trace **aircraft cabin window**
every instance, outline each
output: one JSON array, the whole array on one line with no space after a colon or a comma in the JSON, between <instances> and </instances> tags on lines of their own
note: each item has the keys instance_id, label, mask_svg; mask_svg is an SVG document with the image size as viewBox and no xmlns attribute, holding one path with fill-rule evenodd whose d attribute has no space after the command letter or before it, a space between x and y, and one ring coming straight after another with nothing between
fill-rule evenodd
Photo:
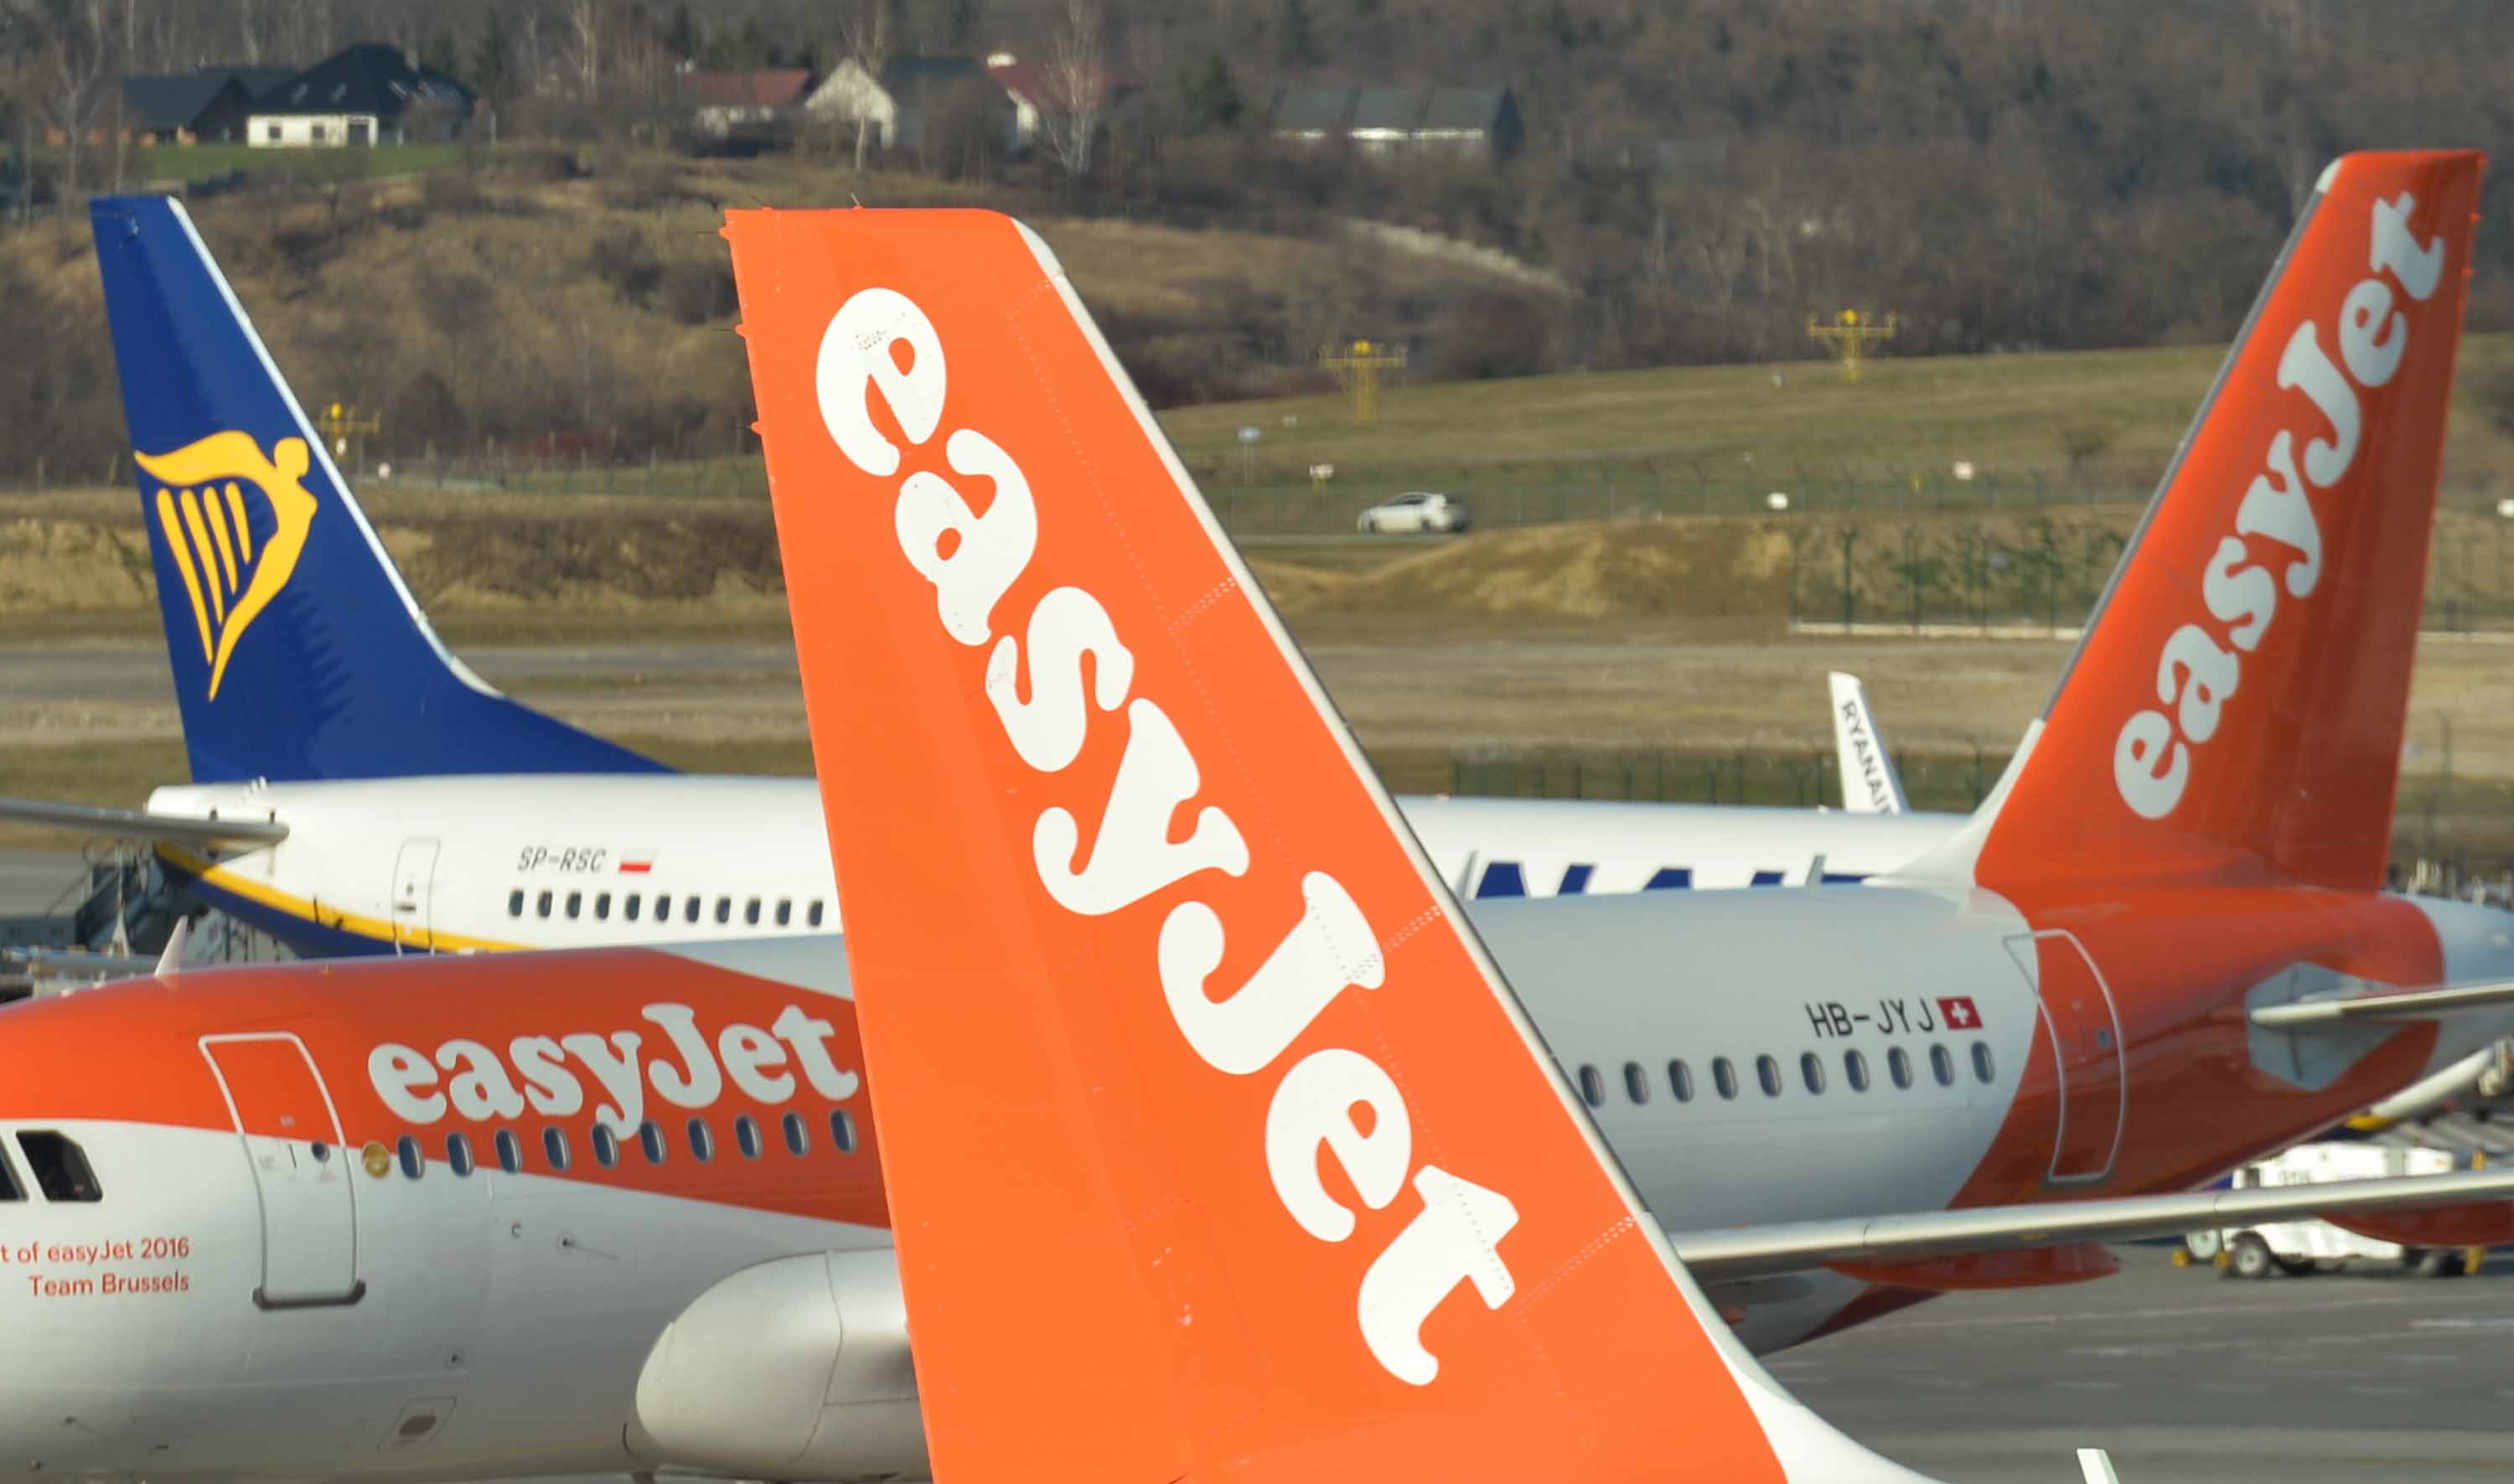
<instances>
[{"instance_id":1,"label":"aircraft cabin window","mask_svg":"<svg viewBox=\"0 0 2514 1484\"><path fill-rule=\"evenodd\" d=\"M569 892L565 902L565 915L572 920L580 917L583 903L583 894L579 892Z\"/></svg>"},{"instance_id":2,"label":"aircraft cabin window","mask_svg":"<svg viewBox=\"0 0 2514 1484\"><path fill-rule=\"evenodd\" d=\"M626 896L623 905L625 919L633 922L640 919L641 898L639 894L632 893Z\"/></svg>"},{"instance_id":3,"label":"aircraft cabin window","mask_svg":"<svg viewBox=\"0 0 2514 1484\"><path fill-rule=\"evenodd\" d=\"M20 1202L26 1198L11 1164L4 1151L0 1151L0 1203Z\"/></svg>"},{"instance_id":4,"label":"aircraft cabin window","mask_svg":"<svg viewBox=\"0 0 2514 1484\"><path fill-rule=\"evenodd\" d=\"M809 1132L799 1113L790 1111L783 1115L782 1123L785 1142L791 1153L800 1157L809 1153Z\"/></svg>"},{"instance_id":5,"label":"aircraft cabin window","mask_svg":"<svg viewBox=\"0 0 2514 1484\"><path fill-rule=\"evenodd\" d=\"M1863 1054L1856 1050L1849 1050L1845 1053L1844 1062L1845 1078L1852 1091L1863 1093L1868 1090L1870 1083L1869 1067Z\"/></svg>"},{"instance_id":6,"label":"aircraft cabin window","mask_svg":"<svg viewBox=\"0 0 2514 1484\"><path fill-rule=\"evenodd\" d=\"M762 903L761 899L753 897L748 900L745 910L745 925L756 926L760 920Z\"/></svg>"},{"instance_id":7,"label":"aircraft cabin window","mask_svg":"<svg viewBox=\"0 0 2514 1484\"><path fill-rule=\"evenodd\" d=\"M1635 1104L1647 1103L1650 1094L1650 1082L1645 1070L1639 1063L1626 1063L1622 1071L1628 1097Z\"/></svg>"},{"instance_id":8,"label":"aircraft cabin window","mask_svg":"<svg viewBox=\"0 0 2514 1484\"><path fill-rule=\"evenodd\" d=\"M700 921L702 909L702 898L694 894L687 898L684 910L684 922L694 924Z\"/></svg>"},{"instance_id":9,"label":"aircraft cabin window","mask_svg":"<svg viewBox=\"0 0 2514 1484\"><path fill-rule=\"evenodd\" d=\"M592 1131L590 1140L597 1162L605 1168L617 1167L620 1152L618 1140L607 1124L597 1122Z\"/></svg>"},{"instance_id":10,"label":"aircraft cabin window","mask_svg":"<svg viewBox=\"0 0 2514 1484\"><path fill-rule=\"evenodd\" d=\"M1593 1064L1582 1064L1577 1069L1577 1079L1582 1097L1592 1108L1602 1106L1606 1099L1602 1076Z\"/></svg>"},{"instance_id":11,"label":"aircraft cabin window","mask_svg":"<svg viewBox=\"0 0 2514 1484\"><path fill-rule=\"evenodd\" d=\"M737 1144L745 1158L758 1159L762 1149L761 1137L755 1121L748 1114L737 1115L734 1121L734 1129Z\"/></svg>"},{"instance_id":12,"label":"aircraft cabin window","mask_svg":"<svg viewBox=\"0 0 2514 1484\"><path fill-rule=\"evenodd\" d=\"M594 917L598 920L608 920L610 913L612 898L608 892L597 894L594 903Z\"/></svg>"},{"instance_id":13,"label":"aircraft cabin window","mask_svg":"<svg viewBox=\"0 0 2514 1484\"><path fill-rule=\"evenodd\" d=\"M824 904L820 900L814 900L809 903L806 921L808 927L817 928L823 924Z\"/></svg>"},{"instance_id":14,"label":"aircraft cabin window","mask_svg":"<svg viewBox=\"0 0 2514 1484\"><path fill-rule=\"evenodd\" d=\"M543 1136L545 1152L552 1172L562 1172L567 1169L570 1161L569 1143L564 1129L554 1126L547 1126Z\"/></svg>"},{"instance_id":15,"label":"aircraft cabin window","mask_svg":"<svg viewBox=\"0 0 2514 1484\"><path fill-rule=\"evenodd\" d=\"M1801 1068L1803 1080L1808 1093L1820 1095L1825 1089L1825 1076L1823 1061L1816 1053L1811 1051L1802 1054Z\"/></svg>"},{"instance_id":16,"label":"aircraft cabin window","mask_svg":"<svg viewBox=\"0 0 2514 1484\"><path fill-rule=\"evenodd\" d=\"M774 920L777 927L784 928L791 925L792 913L792 902L791 899L780 899L776 904Z\"/></svg>"},{"instance_id":17,"label":"aircraft cabin window","mask_svg":"<svg viewBox=\"0 0 2514 1484\"><path fill-rule=\"evenodd\" d=\"M464 1134L457 1132L448 1134L446 1143L446 1155L449 1168L457 1177L466 1177L473 1173L474 1167L473 1155L468 1140Z\"/></svg>"},{"instance_id":18,"label":"aircraft cabin window","mask_svg":"<svg viewBox=\"0 0 2514 1484\"><path fill-rule=\"evenodd\" d=\"M1714 1058L1712 1064L1714 1083L1719 1095L1723 1101L1734 1100L1738 1095L1738 1082L1733 1065L1727 1057Z\"/></svg>"},{"instance_id":19,"label":"aircraft cabin window","mask_svg":"<svg viewBox=\"0 0 2514 1484\"><path fill-rule=\"evenodd\" d=\"M399 1165L406 1178L416 1181L423 1177L426 1169L426 1161L415 1136L404 1134L397 1142L396 1153Z\"/></svg>"},{"instance_id":20,"label":"aircraft cabin window","mask_svg":"<svg viewBox=\"0 0 2514 1484\"><path fill-rule=\"evenodd\" d=\"M1888 1073L1897 1089L1908 1089L1913 1085L1912 1065L1908 1055L1900 1046L1889 1050L1887 1057Z\"/></svg>"},{"instance_id":21,"label":"aircraft cabin window","mask_svg":"<svg viewBox=\"0 0 2514 1484\"><path fill-rule=\"evenodd\" d=\"M667 1142L660 1126L648 1119L639 1126L639 1142L648 1163L654 1166L662 1166L667 1160Z\"/></svg>"},{"instance_id":22,"label":"aircraft cabin window","mask_svg":"<svg viewBox=\"0 0 2514 1484\"><path fill-rule=\"evenodd\" d=\"M729 897L720 897L715 901L714 921L719 925L729 923L733 899Z\"/></svg>"},{"instance_id":23,"label":"aircraft cabin window","mask_svg":"<svg viewBox=\"0 0 2514 1484\"><path fill-rule=\"evenodd\" d=\"M1769 1054L1758 1056L1756 1064L1759 1083L1766 1097L1777 1098L1782 1094L1782 1078L1777 1061Z\"/></svg>"},{"instance_id":24,"label":"aircraft cabin window","mask_svg":"<svg viewBox=\"0 0 2514 1484\"><path fill-rule=\"evenodd\" d=\"M96 1202L101 1200L101 1188L82 1149L74 1141L57 1131L27 1131L18 1134L19 1144L34 1183L49 1202Z\"/></svg>"},{"instance_id":25,"label":"aircraft cabin window","mask_svg":"<svg viewBox=\"0 0 2514 1484\"><path fill-rule=\"evenodd\" d=\"M1671 1060L1667 1068L1672 1095L1680 1103L1690 1103L1694 1094L1693 1078L1688 1065L1683 1060Z\"/></svg>"},{"instance_id":26,"label":"aircraft cabin window","mask_svg":"<svg viewBox=\"0 0 2514 1484\"><path fill-rule=\"evenodd\" d=\"M502 1128L496 1134L493 1141L500 1167L504 1172L510 1174L519 1173L522 1167L522 1149L520 1140L512 1130Z\"/></svg>"},{"instance_id":27,"label":"aircraft cabin window","mask_svg":"<svg viewBox=\"0 0 2514 1484\"><path fill-rule=\"evenodd\" d=\"M851 1115L844 1108L832 1108L830 1117L832 1141L838 1151L842 1153L853 1153L857 1147L857 1136Z\"/></svg>"},{"instance_id":28,"label":"aircraft cabin window","mask_svg":"<svg viewBox=\"0 0 2514 1484\"><path fill-rule=\"evenodd\" d=\"M521 889L515 889L509 894L508 908L510 917L519 918L525 913L526 893Z\"/></svg>"},{"instance_id":29,"label":"aircraft cabin window","mask_svg":"<svg viewBox=\"0 0 2514 1484\"><path fill-rule=\"evenodd\" d=\"M538 917L547 919L552 914L553 893L546 890L538 895L536 908Z\"/></svg>"},{"instance_id":30,"label":"aircraft cabin window","mask_svg":"<svg viewBox=\"0 0 2514 1484\"><path fill-rule=\"evenodd\" d=\"M1986 1085L1995 1081L1992 1056L1986 1042L1976 1041L1972 1044L1970 1056L1972 1066L1978 1081Z\"/></svg>"},{"instance_id":31,"label":"aircraft cabin window","mask_svg":"<svg viewBox=\"0 0 2514 1484\"><path fill-rule=\"evenodd\" d=\"M1953 1058L1944 1046L1933 1044L1928 1052L1933 1075L1941 1087L1953 1086L1955 1078Z\"/></svg>"},{"instance_id":32,"label":"aircraft cabin window","mask_svg":"<svg viewBox=\"0 0 2514 1484\"><path fill-rule=\"evenodd\" d=\"M691 1151L694 1158L703 1162L711 1160L714 1150L714 1145L711 1127L702 1118L694 1117L688 1121L686 1132Z\"/></svg>"}]
</instances>

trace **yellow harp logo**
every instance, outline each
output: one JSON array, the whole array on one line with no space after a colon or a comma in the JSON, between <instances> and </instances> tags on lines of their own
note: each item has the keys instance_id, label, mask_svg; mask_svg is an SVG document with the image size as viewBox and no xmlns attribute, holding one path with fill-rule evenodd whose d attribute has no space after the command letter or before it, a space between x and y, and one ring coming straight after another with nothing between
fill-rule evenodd
<instances>
[{"instance_id":1,"label":"yellow harp logo","mask_svg":"<svg viewBox=\"0 0 2514 1484\"><path fill-rule=\"evenodd\" d=\"M225 430L160 456L134 452L139 466L160 485L153 498L155 514L190 605L210 671L208 698L216 700L224 670L241 637L290 579L302 553L318 501L302 484L310 459L304 439L280 438L267 459L249 433ZM252 511L257 501L267 514L264 536L257 541Z\"/></svg>"}]
</instances>

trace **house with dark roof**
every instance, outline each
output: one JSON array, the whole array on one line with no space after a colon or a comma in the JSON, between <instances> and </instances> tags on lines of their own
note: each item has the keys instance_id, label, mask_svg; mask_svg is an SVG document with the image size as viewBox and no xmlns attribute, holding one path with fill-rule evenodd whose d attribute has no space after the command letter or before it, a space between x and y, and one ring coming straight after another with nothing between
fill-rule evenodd
<instances>
[{"instance_id":1,"label":"house with dark roof","mask_svg":"<svg viewBox=\"0 0 2514 1484\"><path fill-rule=\"evenodd\" d=\"M997 52L987 58L986 74L1009 97L1014 108L1013 147L1016 153L1034 146L1050 118L1073 110L1066 97L1064 81L1057 69L1007 52ZM1140 92L1132 79L1110 71L1100 74L1095 110L1105 123Z\"/></svg>"},{"instance_id":2,"label":"house with dark roof","mask_svg":"<svg viewBox=\"0 0 2514 1484\"><path fill-rule=\"evenodd\" d=\"M203 141L233 141L243 137L253 92L233 68L205 67L182 73L127 75L123 81L126 127L135 142L142 144L190 144Z\"/></svg>"},{"instance_id":3,"label":"house with dark roof","mask_svg":"<svg viewBox=\"0 0 2514 1484\"><path fill-rule=\"evenodd\" d=\"M1008 151L1020 146L1015 102L990 76L985 66L974 58L911 56L888 59L875 76L852 59L840 62L804 103L808 112L821 119L853 123L873 130L880 148L916 149L930 122L955 97L985 110Z\"/></svg>"},{"instance_id":4,"label":"house with dark roof","mask_svg":"<svg viewBox=\"0 0 2514 1484\"><path fill-rule=\"evenodd\" d=\"M478 105L471 91L448 75L419 63L399 49L378 44L354 45L272 86L255 99L248 116L247 140L256 147L341 147L459 139Z\"/></svg>"},{"instance_id":5,"label":"house with dark roof","mask_svg":"<svg viewBox=\"0 0 2514 1484\"><path fill-rule=\"evenodd\" d=\"M1306 144L1341 140L1365 153L1384 155L1418 149L1445 149L1501 160L1515 155L1523 144L1523 129L1513 92L1507 87L1437 87L1286 86L1277 91L1269 109L1268 128L1274 138Z\"/></svg>"},{"instance_id":6,"label":"house with dark roof","mask_svg":"<svg viewBox=\"0 0 2514 1484\"><path fill-rule=\"evenodd\" d=\"M801 107L811 91L811 74L801 68L746 70L694 69L678 74L674 90L698 130L715 139L727 139L737 131L774 124Z\"/></svg>"}]
</instances>

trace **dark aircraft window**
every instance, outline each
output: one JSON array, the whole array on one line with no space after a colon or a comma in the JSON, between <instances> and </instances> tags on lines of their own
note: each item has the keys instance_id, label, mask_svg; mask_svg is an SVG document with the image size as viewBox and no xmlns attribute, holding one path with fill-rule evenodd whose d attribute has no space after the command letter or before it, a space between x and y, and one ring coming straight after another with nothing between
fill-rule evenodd
<instances>
[{"instance_id":1,"label":"dark aircraft window","mask_svg":"<svg viewBox=\"0 0 2514 1484\"><path fill-rule=\"evenodd\" d=\"M1855 1049L1845 1052L1844 1063L1846 1081L1853 1091L1865 1093L1870 1085L1869 1069L1864 1055Z\"/></svg>"},{"instance_id":2,"label":"dark aircraft window","mask_svg":"<svg viewBox=\"0 0 2514 1484\"><path fill-rule=\"evenodd\" d=\"M776 904L774 920L776 926L783 928L791 925L792 912L792 902L791 899L780 899Z\"/></svg>"},{"instance_id":3,"label":"dark aircraft window","mask_svg":"<svg viewBox=\"0 0 2514 1484\"><path fill-rule=\"evenodd\" d=\"M552 1171L559 1172L567 1169L570 1158L569 1145L564 1129L554 1126L547 1126L543 1136L543 1142L547 1158Z\"/></svg>"},{"instance_id":4,"label":"dark aircraft window","mask_svg":"<svg viewBox=\"0 0 2514 1484\"><path fill-rule=\"evenodd\" d=\"M1723 1100L1734 1100L1738 1094L1738 1082L1733 1065L1728 1058L1721 1057L1714 1060L1712 1065L1715 1088Z\"/></svg>"},{"instance_id":5,"label":"dark aircraft window","mask_svg":"<svg viewBox=\"0 0 2514 1484\"><path fill-rule=\"evenodd\" d=\"M413 1180L421 1179L425 1173L426 1162L416 1138L410 1135L402 1135L397 1142L397 1154L399 1165L406 1178Z\"/></svg>"},{"instance_id":6,"label":"dark aircraft window","mask_svg":"<svg viewBox=\"0 0 2514 1484\"><path fill-rule=\"evenodd\" d=\"M714 1150L714 1145L711 1127L701 1117L693 1117L687 1123L687 1136L693 1157L701 1161L711 1160Z\"/></svg>"},{"instance_id":7,"label":"dark aircraft window","mask_svg":"<svg viewBox=\"0 0 2514 1484\"><path fill-rule=\"evenodd\" d=\"M1899 1046L1889 1050L1887 1057L1887 1065L1890 1078L1898 1089L1909 1089L1914 1081L1909 1055Z\"/></svg>"},{"instance_id":8,"label":"dark aircraft window","mask_svg":"<svg viewBox=\"0 0 2514 1484\"><path fill-rule=\"evenodd\" d=\"M702 898L694 894L687 898L684 910L684 922L694 924L700 921L702 909Z\"/></svg>"},{"instance_id":9,"label":"dark aircraft window","mask_svg":"<svg viewBox=\"0 0 2514 1484\"><path fill-rule=\"evenodd\" d=\"M748 900L745 911L745 921L747 925L756 926L760 920L762 903L761 899L753 898Z\"/></svg>"},{"instance_id":10,"label":"dark aircraft window","mask_svg":"<svg viewBox=\"0 0 2514 1484\"><path fill-rule=\"evenodd\" d=\"M1972 1066L1978 1081L1986 1085L1994 1082L1994 1071L1991 1053L1985 1042L1976 1041L1972 1044L1970 1056Z\"/></svg>"},{"instance_id":11,"label":"dark aircraft window","mask_svg":"<svg viewBox=\"0 0 2514 1484\"><path fill-rule=\"evenodd\" d=\"M1581 1064L1577 1070L1577 1079L1582 1097L1593 1107L1602 1106L1605 1100L1605 1091L1602 1077L1598 1068L1590 1064Z\"/></svg>"},{"instance_id":12,"label":"dark aircraft window","mask_svg":"<svg viewBox=\"0 0 2514 1484\"><path fill-rule=\"evenodd\" d=\"M639 1142L649 1165L660 1166L667 1161L667 1143L662 1130L654 1121L648 1120L641 1124L639 1132Z\"/></svg>"},{"instance_id":13,"label":"dark aircraft window","mask_svg":"<svg viewBox=\"0 0 2514 1484\"><path fill-rule=\"evenodd\" d=\"M1693 1079L1688 1065L1683 1060L1672 1060L1668 1064L1667 1071L1672 1094L1679 1103L1686 1103L1692 1100L1694 1093Z\"/></svg>"},{"instance_id":14,"label":"dark aircraft window","mask_svg":"<svg viewBox=\"0 0 2514 1484\"><path fill-rule=\"evenodd\" d=\"M1778 1063L1774 1058L1767 1054L1758 1057L1756 1064L1759 1082L1767 1097L1778 1098L1782 1091L1782 1079Z\"/></svg>"},{"instance_id":15,"label":"dark aircraft window","mask_svg":"<svg viewBox=\"0 0 2514 1484\"><path fill-rule=\"evenodd\" d=\"M734 1122L734 1130L738 1146L745 1157L755 1159L760 1155L762 1146L760 1134L756 1123L747 1114L737 1116Z\"/></svg>"},{"instance_id":16,"label":"dark aircraft window","mask_svg":"<svg viewBox=\"0 0 2514 1484\"><path fill-rule=\"evenodd\" d=\"M553 893L546 890L538 895L536 910L539 917L547 918L551 915L553 903Z\"/></svg>"},{"instance_id":17,"label":"dark aircraft window","mask_svg":"<svg viewBox=\"0 0 2514 1484\"><path fill-rule=\"evenodd\" d=\"M800 1113L790 1111L783 1115L782 1123L785 1142L791 1153L799 1156L807 1154L809 1150L809 1133Z\"/></svg>"},{"instance_id":18,"label":"dark aircraft window","mask_svg":"<svg viewBox=\"0 0 2514 1484\"><path fill-rule=\"evenodd\" d=\"M606 1124L597 1122L591 1133L592 1149L599 1164L606 1168L616 1167L619 1159L619 1145L617 1138Z\"/></svg>"},{"instance_id":19,"label":"dark aircraft window","mask_svg":"<svg viewBox=\"0 0 2514 1484\"><path fill-rule=\"evenodd\" d=\"M53 1131L29 1131L19 1133L18 1142L35 1184L50 1202L95 1202L101 1200L101 1189L81 1147L66 1136Z\"/></svg>"},{"instance_id":20,"label":"dark aircraft window","mask_svg":"<svg viewBox=\"0 0 2514 1484\"><path fill-rule=\"evenodd\" d=\"M583 894L579 892L570 892L565 900L565 915L570 919L576 919L580 916L583 903Z\"/></svg>"},{"instance_id":21,"label":"dark aircraft window","mask_svg":"<svg viewBox=\"0 0 2514 1484\"><path fill-rule=\"evenodd\" d=\"M627 896L624 902L624 914L627 920L634 922L640 919L641 898L639 894L631 893Z\"/></svg>"},{"instance_id":22,"label":"dark aircraft window","mask_svg":"<svg viewBox=\"0 0 2514 1484\"><path fill-rule=\"evenodd\" d=\"M809 904L807 914L807 927L818 928L823 924L824 904L821 900L814 900Z\"/></svg>"},{"instance_id":23,"label":"dark aircraft window","mask_svg":"<svg viewBox=\"0 0 2514 1484\"><path fill-rule=\"evenodd\" d=\"M449 1169L458 1177L466 1177L473 1173L474 1165L472 1151L467 1138L459 1132L449 1134L446 1143L446 1152Z\"/></svg>"},{"instance_id":24,"label":"dark aircraft window","mask_svg":"<svg viewBox=\"0 0 2514 1484\"><path fill-rule=\"evenodd\" d=\"M607 920L610 913L612 898L608 892L597 894L594 903L594 917L598 920Z\"/></svg>"},{"instance_id":25,"label":"dark aircraft window","mask_svg":"<svg viewBox=\"0 0 2514 1484\"><path fill-rule=\"evenodd\" d=\"M1802 1076L1807 1092L1811 1094L1821 1094L1825 1089L1825 1076L1823 1061L1815 1052L1803 1053L1801 1060Z\"/></svg>"},{"instance_id":26,"label":"dark aircraft window","mask_svg":"<svg viewBox=\"0 0 2514 1484\"><path fill-rule=\"evenodd\" d=\"M524 914L526 894L522 889L516 889L510 892L508 906L510 917L520 918Z\"/></svg>"},{"instance_id":27,"label":"dark aircraft window","mask_svg":"<svg viewBox=\"0 0 2514 1484\"><path fill-rule=\"evenodd\" d=\"M21 1202L24 1198L24 1193L5 1153L0 1151L0 1202Z\"/></svg>"},{"instance_id":28,"label":"dark aircraft window","mask_svg":"<svg viewBox=\"0 0 2514 1484\"><path fill-rule=\"evenodd\" d=\"M1639 1063L1626 1063L1623 1069L1624 1080L1628 1096L1634 1103L1647 1103L1650 1094L1650 1082L1646 1071Z\"/></svg>"},{"instance_id":29,"label":"dark aircraft window","mask_svg":"<svg viewBox=\"0 0 2514 1484\"><path fill-rule=\"evenodd\" d=\"M719 897L715 902L714 919L717 924L727 924L730 920L732 902L731 897Z\"/></svg>"},{"instance_id":30,"label":"dark aircraft window","mask_svg":"<svg viewBox=\"0 0 2514 1484\"><path fill-rule=\"evenodd\" d=\"M833 1108L831 1113L830 1120L833 1144L840 1153L853 1153L857 1147L857 1136L851 1115L844 1108Z\"/></svg>"},{"instance_id":31,"label":"dark aircraft window","mask_svg":"<svg viewBox=\"0 0 2514 1484\"><path fill-rule=\"evenodd\" d=\"M1933 1044L1928 1052L1933 1074L1939 1086L1952 1086L1955 1078L1953 1059L1944 1046Z\"/></svg>"},{"instance_id":32,"label":"dark aircraft window","mask_svg":"<svg viewBox=\"0 0 2514 1484\"><path fill-rule=\"evenodd\" d=\"M522 1146L519 1139L512 1130L502 1128L496 1134L493 1141L501 1169L509 1174L518 1173L522 1166Z\"/></svg>"}]
</instances>

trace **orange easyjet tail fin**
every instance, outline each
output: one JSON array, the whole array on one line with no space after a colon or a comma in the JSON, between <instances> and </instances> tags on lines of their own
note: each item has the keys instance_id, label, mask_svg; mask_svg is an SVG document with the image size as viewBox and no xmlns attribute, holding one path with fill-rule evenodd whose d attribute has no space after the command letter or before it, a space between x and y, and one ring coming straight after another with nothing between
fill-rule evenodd
<instances>
[{"instance_id":1,"label":"orange easyjet tail fin","mask_svg":"<svg viewBox=\"0 0 2514 1484\"><path fill-rule=\"evenodd\" d=\"M933 1460L940 1480L1911 1479L1799 1409L1744 1354L1674 1259L1042 243L1013 221L982 212L750 212L728 225L836 870Z\"/></svg>"},{"instance_id":2,"label":"orange easyjet tail fin","mask_svg":"<svg viewBox=\"0 0 2514 1484\"><path fill-rule=\"evenodd\" d=\"M2276 881L2371 890L2383 880L2455 352L2460 334L2483 157L2465 151L2352 154L2328 168L2116 571L2051 701L1967 838L1916 876L1977 852L1972 879L2003 890L2053 880Z\"/></svg>"}]
</instances>

